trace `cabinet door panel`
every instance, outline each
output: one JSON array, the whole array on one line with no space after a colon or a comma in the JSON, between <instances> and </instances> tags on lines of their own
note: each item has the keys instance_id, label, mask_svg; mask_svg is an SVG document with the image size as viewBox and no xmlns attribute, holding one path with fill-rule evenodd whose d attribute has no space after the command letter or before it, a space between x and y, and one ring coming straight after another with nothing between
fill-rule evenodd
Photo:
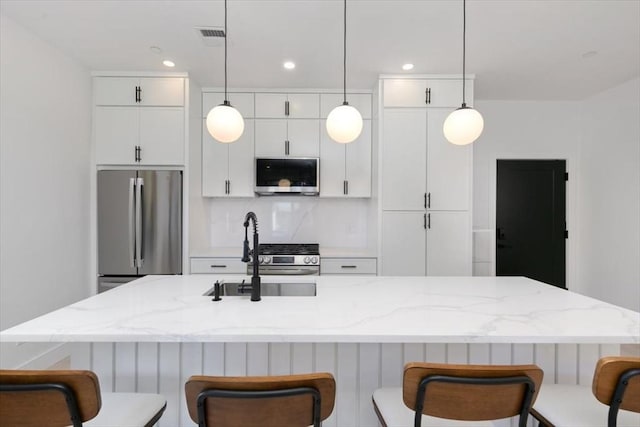
<instances>
[{"instance_id":1,"label":"cabinet door panel","mask_svg":"<svg viewBox=\"0 0 640 427\"><path fill-rule=\"evenodd\" d=\"M320 120L293 119L287 121L289 146L289 155L297 157L319 157Z\"/></svg>"},{"instance_id":2,"label":"cabinet door panel","mask_svg":"<svg viewBox=\"0 0 640 427\"><path fill-rule=\"evenodd\" d=\"M287 120L283 119L255 119L255 157L285 156L285 142L287 139Z\"/></svg>"},{"instance_id":3,"label":"cabinet door panel","mask_svg":"<svg viewBox=\"0 0 640 427\"><path fill-rule=\"evenodd\" d=\"M229 149L230 144L221 143L217 141L211 136L207 130L205 121L203 119L202 136L202 195L205 197L221 197L226 196L226 180L228 179Z\"/></svg>"},{"instance_id":4,"label":"cabinet door panel","mask_svg":"<svg viewBox=\"0 0 640 427\"><path fill-rule=\"evenodd\" d=\"M470 276L472 272L471 251L471 233L470 216L468 212L429 212L430 226L427 231L427 276Z\"/></svg>"},{"instance_id":5,"label":"cabinet door panel","mask_svg":"<svg viewBox=\"0 0 640 427\"><path fill-rule=\"evenodd\" d=\"M240 112L244 119L250 118L254 117L254 93L229 93L228 97L233 107L234 107ZM205 119L210 110L224 102L224 92L208 92L202 94L202 113Z\"/></svg>"},{"instance_id":6,"label":"cabinet door panel","mask_svg":"<svg viewBox=\"0 0 640 427\"><path fill-rule=\"evenodd\" d=\"M138 109L127 107L95 107L94 125L96 146L96 160L97 164L135 164L135 147L138 143L139 132L138 127Z\"/></svg>"},{"instance_id":7,"label":"cabinet door panel","mask_svg":"<svg viewBox=\"0 0 640 427\"><path fill-rule=\"evenodd\" d=\"M287 100L287 95L280 93L255 93L255 118L286 118L285 111L285 103Z\"/></svg>"},{"instance_id":8,"label":"cabinet door panel","mask_svg":"<svg viewBox=\"0 0 640 427\"><path fill-rule=\"evenodd\" d=\"M141 148L141 164L154 165L177 165L184 164L184 112L182 107L151 107L147 108L143 107L139 109L139 117L140 137L139 144Z\"/></svg>"},{"instance_id":9,"label":"cabinet door panel","mask_svg":"<svg viewBox=\"0 0 640 427\"><path fill-rule=\"evenodd\" d=\"M372 96L369 94L351 94L347 93L347 100L351 106L356 107L364 119L371 119L372 107ZM324 93L320 95L321 103L321 117L326 119L329 113L335 108L342 105L344 98L343 94L326 94Z\"/></svg>"},{"instance_id":10,"label":"cabinet door panel","mask_svg":"<svg viewBox=\"0 0 640 427\"><path fill-rule=\"evenodd\" d=\"M138 77L97 77L93 79L94 89L94 97L95 105L126 106L139 105L136 101L136 94L135 89L139 82Z\"/></svg>"},{"instance_id":11,"label":"cabinet door panel","mask_svg":"<svg viewBox=\"0 0 640 427\"><path fill-rule=\"evenodd\" d=\"M227 144L229 147L229 188L231 197L254 197L254 125L253 120L246 120L244 132L240 139L231 144Z\"/></svg>"},{"instance_id":12,"label":"cabinet door panel","mask_svg":"<svg viewBox=\"0 0 640 427\"><path fill-rule=\"evenodd\" d=\"M346 145L346 179L348 182L348 196L353 197L371 197L371 120L364 120L362 133L356 140Z\"/></svg>"},{"instance_id":13,"label":"cabinet door panel","mask_svg":"<svg viewBox=\"0 0 640 427\"><path fill-rule=\"evenodd\" d=\"M427 151L427 190L430 195L430 209L437 210L468 210L470 205L470 173L472 157L472 145L460 146L449 143L444 136L442 128L445 119L452 110L446 109L429 109L427 114L428 120Z\"/></svg>"},{"instance_id":14,"label":"cabinet door panel","mask_svg":"<svg viewBox=\"0 0 640 427\"><path fill-rule=\"evenodd\" d=\"M387 276L425 276L425 242L424 216L423 212L404 212L384 211L382 215L382 265L381 274Z\"/></svg>"},{"instance_id":15,"label":"cabinet door panel","mask_svg":"<svg viewBox=\"0 0 640 427\"><path fill-rule=\"evenodd\" d=\"M184 79L175 77L167 78L158 78L150 77L148 78L141 78L139 85L141 89L140 96L140 103L137 105L150 106L184 106Z\"/></svg>"},{"instance_id":16,"label":"cabinet door panel","mask_svg":"<svg viewBox=\"0 0 640 427\"><path fill-rule=\"evenodd\" d=\"M387 79L384 83L384 107L447 107L456 108L461 105L462 97L462 88L461 83L462 79L443 79L439 80L435 79L430 80L422 79ZM467 99L473 99L473 82L467 79ZM427 104L427 89L430 89L429 102Z\"/></svg>"},{"instance_id":17,"label":"cabinet door panel","mask_svg":"<svg viewBox=\"0 0 640 427\"><path fill-rule=\"evenodd\" d=\"M324 119L321 123L320 168L320 197L344 197L344 191L346 148L347 144L342 144L334 142L328 135L325 126L326 121Z\"/></svg>"},{"instance_id":18,"label":"cabinet door panel","mask_svg":"<svg viewBox=\"0 0 640 427\"><path fill-rule=\"evenodd\" d=\"M319 107L320 101L319 94L288 94L289 108L289 118L319 118L320 116Z\"/></svg>"},{"instance_id":19,"label":"cabinet door panel","mask_svg":"<svg viewBox=\"0 0 640 427\"><path fill-rule=\"evenodd\" d=\"M384 120L382 160L382 172L384 178L382 182L382 201L384 210L419 210L424 209L424 195L426 191L426 109L384 109Z\"/></svg>"}]
</instances>

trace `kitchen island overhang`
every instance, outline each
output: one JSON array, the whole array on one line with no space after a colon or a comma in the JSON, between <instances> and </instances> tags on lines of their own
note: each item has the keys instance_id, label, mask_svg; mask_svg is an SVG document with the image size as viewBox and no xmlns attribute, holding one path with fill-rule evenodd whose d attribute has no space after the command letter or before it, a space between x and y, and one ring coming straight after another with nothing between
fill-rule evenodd
<instances>
[{"instance_id":1,"label":"kitchen island overhang","mask_svg":"<svg viewBox=\"0 0 640 427\"><path fill-rule=\"evenodd\" d=\"M264 296L260 302L251 302L248 296L226 296L217 302L203 295L218 280L238 281L238 277L211 275L188 275L184 276L148 276L107 292L89 298L0 332L1 342L158 342L327 343L503 343L640 344L640 313L522 277L422 277L318 276L302 279L283 276L270 276L268 280L282 283L303 281L316 283L317 296Z\"/></svg>"}]
</instances>

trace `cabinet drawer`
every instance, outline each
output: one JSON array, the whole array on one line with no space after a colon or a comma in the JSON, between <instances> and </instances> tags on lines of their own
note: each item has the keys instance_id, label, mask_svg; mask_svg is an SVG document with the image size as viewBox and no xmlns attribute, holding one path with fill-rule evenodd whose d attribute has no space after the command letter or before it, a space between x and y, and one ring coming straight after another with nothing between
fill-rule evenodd
<instances>
[{"instance_id":1,"label":"cabinet drawer","mask_svg":"<svg viewBox=\"0 0 640 427\"><path fill-rule=\"evenodd\" d=\"M321 258L321 275L334 274L349 274L372 275L376 275L376 258Z\"/></svg>"},{"instance_id":2,"label":"cabinet drawer","mask_svg":"<svg viewBox=\"0 0 640 427\"><path fill-rule=\"evenodd\" d=\"M240 258L219 258L191 258L191 274L210 274L214 273L237 274L246 274L247 270L246 264L241 261Z\"/></svg>"}]
</instances>

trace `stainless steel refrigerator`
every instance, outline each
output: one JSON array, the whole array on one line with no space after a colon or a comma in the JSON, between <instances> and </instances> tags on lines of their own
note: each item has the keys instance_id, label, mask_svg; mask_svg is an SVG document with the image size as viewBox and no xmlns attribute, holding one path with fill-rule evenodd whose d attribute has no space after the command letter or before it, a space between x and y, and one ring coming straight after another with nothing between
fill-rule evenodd
<instances>
[{"instance_id":1,"label":"stainless steel refrigerator","mask_svg":"<svg viewBox=\"0 0 640 427\"><path fill-rule=\"evenodd\" d=\"M98 293L148 274L182 274L182 172L165 170L102 170L98 172L97 183L98 211Z\"/></svg>"}]
</instances>

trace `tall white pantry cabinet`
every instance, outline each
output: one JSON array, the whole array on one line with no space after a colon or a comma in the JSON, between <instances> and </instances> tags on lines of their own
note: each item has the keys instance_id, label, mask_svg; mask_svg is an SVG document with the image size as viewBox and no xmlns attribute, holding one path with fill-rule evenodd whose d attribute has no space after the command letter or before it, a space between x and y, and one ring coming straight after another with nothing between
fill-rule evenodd
<instances>
[{"instance_id":1,"label":"tall white pantry cabinet","mask_svg":"<svg viewBox=\"0 0 640 427\"><path fill-rule=\"evenodd\" d=\"M462 97L462 79L456 76L432 78L427 76L407 78L382 76L380 88L381 104L380 174L381 238L380 244L381 274L389 276L470 276L472 272L471 182L472 176L472 146L454 146L444 138L442 126L449 113L460 106ZM467 79L467 102L473 106L473 80Z\"/></svg>"}]
</instances>

